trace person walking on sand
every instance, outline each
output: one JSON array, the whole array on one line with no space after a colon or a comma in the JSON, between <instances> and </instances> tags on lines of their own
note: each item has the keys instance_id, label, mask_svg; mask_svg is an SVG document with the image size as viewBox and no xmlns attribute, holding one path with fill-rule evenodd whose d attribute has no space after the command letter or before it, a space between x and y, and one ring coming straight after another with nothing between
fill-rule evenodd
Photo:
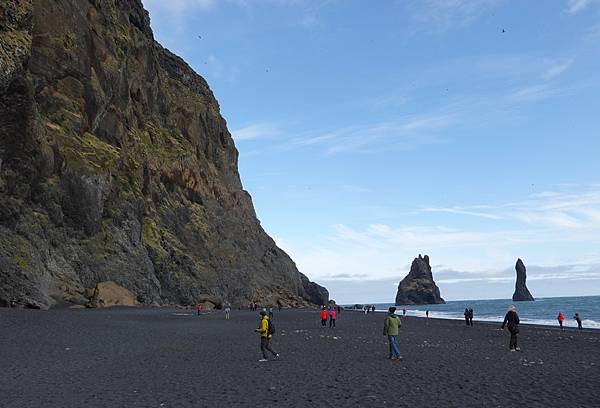
<instances>
[{"instance_id":1,"label":"person walking on sand","mask_svg":"<svg viewBox=\"0 0 600 408\"><path fill-rule=\"evenodd\" d=\"M271 308L270 306L268 309L268 313L269 319L273 319L274 315L272 306Z\"/></svg>"},{"instance_id":2,"label":"person walking on sand","mask_svg":"<svg viewBox=\"0 0 600 408\"><path fill-rule=\"evenodd\" d=\"M328 315L327 311L325 307L323 307L320 313L321 326L324 327L325 327L327 323Z\"/></svg>"},{"instance_id":3,"label":"person walking on sand","mask_svg":"<svg viewBox=\"0 0 600 408\"><path fill-rule=\"evenodd\" d=\"M198 303L196 308L197 310L197 315L200 316L202 311L203 305L200 303Z\"/></svg>"},{"instance_id":4,"label":"person walking on sand","mask_svg":"<svg viewBox=\"0 0 600 408\"><path fill-rule=\"evenodd\" d=\"M376 311L376 307L374 305L371 307L371 311L374 313Z\"/></svg>"},{"instance_id":5,"label":"person walking on sand","mask_svg":"<svg viewBox=\"0 0 600 408\"><path fill-rule=\"evenodd\" d=\"M261 350L263 358L258 361L260 362L264 362L268 361L267 350L277 359L280 355L274 351L271 347L270 343L274 332L274 327L270 321L265 311L261 311L260 314L261 318L260 320L259 327L254 331L260 333L261 339Z\"/></svg>"},{"instance_id":6,"label":"person walking on sand","mask_svg":"<svg viewBox=\"0 0 600 408\"><path fill-rule=\"evenodd\" d=\"M473 319L474 313L472 307L468 307L468 323L472 328L473 324Z\"/></svg>"},{"instance_id":7,"label":"person walking on sand","mask_svg":"<svg viewBox=\"0 0 600 408\"><path fill-rule=\"evenodd\" d=\"M403 316L406 316L407 311L404 307L402 311L403 311Z\"/></svg>"},{"instance_id":8,"label":"person walking on sand","mask_svg":"<svg viewBox=\"0 0 600 408\"><path fill-rule=\"evenodd\" d=\"M399 316L395 315L396 308L391 306L388 310L388 314L384 321L383 335L387 337L389 345L389 359L399 361L397 360L402 360L397 342L397 337L399 333L399 329L401 326L401 321Z\"/></svg>"},{"instance_id":9,"label":"person walking on sand","mask_svg":"<svg viewBox=\"0 0 600 408\"><path fill-rule=\"evenodd\" d=\"M511 335L509 345L509 351L518 351L522 350L518 347L517 340L517 336L519 332L519 326L518 328L520 322L515 306L511 305L508 309L501 327L502 330L506 325Z\"/></svg>"},{"instance_id":10,"label":"person walking on sand","mask_svg":"<svg viewBox=\"0 0 600 408\"><path fill-rule=\"evenodd\" d=\"M574 317L573 317L576 321L578 325L578 329L582 330L582 321L579 315L579 313L575 313Z\"/></svg>"},{"instance_id":11,"label":"person walking on sand","mask_svg":"<svg viewBox=\"0 0 600 408\"><path fill-rule=\"evenodd\" d=\"M337 316L336 311L334 307L331 307L329 311L329 326L330 328L333 327L335 328L336 324L336 318Z\"/></svg>"},{"instance_id":12,"label":"person walking on sand","mask_svg":"<svg viewBox=\"0 0 600 408\"><path fill-rule=\"evenodd\" d=\"M466 325L469 326L469 313L468 308L465 308L464 313L463 313Z\"/></svg>"},{"instance_id":13,"label":"person walking on sand","mask_svg":"<svg viewBox=\"0 0 600 408\"><path fill-rule=\"evenodd\" d=\"M225 319L228 320L230 319L230 314L231 308L228 306L226 306L224 310L225 312Z\"/></svg>"},{"instance_id":14,"label":"person walking on sand","mask_svg":"<svg viewBox=\"0 0 600 408\"><path fill-rule=\"evenodd\" d=\"M558 322L561 330L564 330L563 325L564 319L565 319L563 314L561 313L563 312L559 312L559 313L557 317Z\"/></svg>"},{"instance_id":15,"label":"person walking on sand","mask_svg":"<svg viewBox=\"0 0 600 408\"><path fill-rule=\"evenodd\" d=\"M430 317L429 316L429 310L426 310L426 318Z\"/></svg>"}]
</instances>

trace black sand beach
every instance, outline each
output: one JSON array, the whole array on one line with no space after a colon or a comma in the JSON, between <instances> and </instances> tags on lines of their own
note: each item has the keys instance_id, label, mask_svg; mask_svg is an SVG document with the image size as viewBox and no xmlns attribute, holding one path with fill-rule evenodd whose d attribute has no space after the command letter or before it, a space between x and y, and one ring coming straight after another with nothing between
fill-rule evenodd
<instances>
[{"instance_id":1,"label":"black sand beach","mask_svg":"<svg viewBox=\"0 0 600 408\"><path fill-rule=\"evenodd\" d=\"M566 330L522 325L520 337L521 352L508 352L508 333L497 330L498 325L480 323L469 329L461 321L405 318L399 339L403 362L387 361L388 348L382 333L383 315L341 312L336 329L320 328L317 311L275 311L277 332L272 346L282 355L279 361L259 362L259 337L253 330L258 323L257 313L234 310L228 322L220 311L198 317L191 310L141 309L127 309L34 311L30 310L0 309L0 407L259 407L270 406L293 407L427 407L600 407L600 332Z\"/></svg>"}]
</instances>

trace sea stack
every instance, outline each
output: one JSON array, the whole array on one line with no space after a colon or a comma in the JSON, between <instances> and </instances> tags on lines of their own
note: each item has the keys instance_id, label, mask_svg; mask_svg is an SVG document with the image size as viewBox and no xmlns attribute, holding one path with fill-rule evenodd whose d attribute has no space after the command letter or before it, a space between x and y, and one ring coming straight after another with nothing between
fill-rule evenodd
<instances>
[{"instance_id":1,"label":"sea stack","mask_svg":"<svg viewBox=\"0 0 600 408\"><path fill-rule=\"evenodd\" d=\"M395 304L398 305L441 304L446 302L441 298L440 291L433 279L429 258L427 255L423 256L419 255L413 262L409 274L399 283Z\"/></svg>"},{"instance_id":2,"label":"sea stack","mask_svg":"<svg viewBox=\"0 0 600 408\"><path fill-rule=\"evenodd\" d=\"M0 0L0 306L13 305L44 309L55 305L88 304L94 287L107 280L130 292L137 305L192 305L202 302L240 306L253 302L297 307L327 304L329 292L300 273L291 258L266 234L257 218L250 195L243 188L238 171L238 152L209 84L184 61L156 42L142 0Z\"/></svg>"},{"instance_id":3,"label":"sea stack","mask_svg":"<svg viewBox=\"0 0 600 408\"><path fill-rule=\"evenodd\" d=\"M526 268L522 260L518 259L515 266L517 278L516 277L515 291L512 297L512 301L534 301L533 297L529 291L526 285Z\"/></svg>"}]
</instances>

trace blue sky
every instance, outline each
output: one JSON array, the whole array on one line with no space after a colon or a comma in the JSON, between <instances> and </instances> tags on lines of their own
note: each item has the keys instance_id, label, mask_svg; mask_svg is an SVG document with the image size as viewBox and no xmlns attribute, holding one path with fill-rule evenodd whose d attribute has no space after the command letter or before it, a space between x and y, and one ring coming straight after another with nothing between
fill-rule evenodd
<instances>
[{"instance_id":1,"label":"blue sky","mask_svg":"<svg viewBox=\"0 0 600 408\"><path fill-rule=\"evenodd\" d=\"M240 152L239 167L244 187L250 192L263 227L310 278L326 285L338 302L391 302L414 257L429 253L435 278L445 299L508 298L514 289L514 263L521 256L528 267L528 285L534 296L600 295L600 0L509 1L505 0L430 0L369 2L354 0L145 0L157 41L182 57L209 82Z\"/></svg>"}]
</instances>

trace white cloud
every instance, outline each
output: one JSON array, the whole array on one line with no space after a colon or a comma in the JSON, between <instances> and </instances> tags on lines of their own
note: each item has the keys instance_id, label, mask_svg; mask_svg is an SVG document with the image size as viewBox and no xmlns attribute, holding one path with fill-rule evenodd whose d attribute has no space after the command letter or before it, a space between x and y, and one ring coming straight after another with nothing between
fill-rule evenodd
<instances>
[{"instance_id":1,"label":"white cloud","mask_svg":"<svg viewBox=\"0 0 600 408\"><path fill-rule=\"evenodd\" d=\"M232 82L237 78L238 70L236 66L226 63L216 56L214 55L209 55L206 62L208 66L208 75L209 75L216 79Z\"/></svg>"},{"instance_id":2,"label":"white cloud","mask_svg":"<svg viewBox=\"0 0 600 408\"><path fill-rule=\"evenodd\" d=\"M371 124L350 126L327 132L309 132L294 138L286 144L285 149L293 149L311 146L322 146L327 154L335 154L352 152L371 153L392 149L401 150L409 150L419 145L439 142L439 132L454 125L457 119L451 114L441 114L433 113L424 115L413 116L394 122L383 122Z\"/></svg>"},{"instance_id":3,"label":"white cloud","mask_svg":"<svg viewBox=\"0 0 600 408\"><path fill-rule=\"evenodd\" d=\"M268 138L276 136L280 134L280 131L277 126L272 123L268 122L258 122L246 126L232 131L232 135L235 141L251 140Z\"/></svg>"},{"instance_id":4,"label":"white cloud","mask_svg":"<svg viewBox=\"0 0 600 408\"><path fill-rule=\"evenodd\" d=\"M428 212L448 213L472 216L498 220L503 218L501 215L491 214L458 208L437 208L434 207L430 208L426 208L422 210Z\"/></svg>"},{"instance_id":5,"label":"white cloud","mask_svg":"<svg viewBox=\"0 0 600 408\"><path fill-rule=\"evenodd\" d=\"M144 0L143 3L148 9L159 10L169 13L176 16L180 16L193 11L203 11L212 10L218 4L218 0L148 0Z\"/></svg>"},{"instance_id":6,"label":"white cloud","mask_svg":"<svg viewBox=\"0 0 600 408\"><path fill-rule=\"evenodd\" d=\"M567 3L567 10L566 10L568 14L573 15L577 14L590 6L594 1L592 0L568 0Z\"/></svg>"},{"instance_id":7,"label":"white cloud","mask_svg":"<svg viewBox=\"0 0 600 408\"><path fill-rule=\"evenodd\" d=\"M557 96L561 94L562 90L555 88L548 85L534 85L517 89L510 95L510 99L517 101L528 102L533 102L542 100Z\"/></svg>"},{"instance_id":8,"label":"white cloud","mask_svg":"<svg viewBox=\"0 0 600 408\"><path fill-rule=\"evenodd\" d=\"M359 194L372 193L373 191L372 189L360 186L354 185L345 185L341 186L341 189L346 192Z\"/></svg>"},{"instance_id":9,"label":"white cloud","mask_svg":"<svg viewBox=\"0 0 600 408\"><path fill-rule=\"evenodd\" d=\"M548 80L560 75L570 68L573 63L573 59L569 59L564 61L558 62L553 65L544 72L542 76L544 79Z\"/></svg>"},{"instance_id":10,"label":"white cloud","mask_svg":"<svg viewBox=\"0 0 600 408\"><path fill-rule=\"evenodd\" d=\"M463 27L470 24L477 19L483 14L498 7L502 0L422 0L413 2L412 17L416 20L424 24L427 30L442 32L459 27Z\"/></svg>"},{"instance_id":11,"label":"white cloud","mask_svg":"<svg viewBox=\"0 0 600 408\"><path fill-rule=\"evenodd\" d=\"M366 104L371 110L377 110L392 109L397 108L403 106L408 102L409 98L403 95L379 95L374 97L367 99Z\"/></svg>"},{"instance_id":12,"label":"white cloud","mask_svg":"<svg viewBox=\"0 0 600 408\"><path fill-rule=\"evenodd\" d=\"M517 221L538 228L559 228L563 230L586 230L600 233L600 190L595 186L590 186L590 190L572 193L548 191L531 195L529 199L521 202L506 203L502 205L493 206L487 205L474 205L470 206L439 208L435 207L422 209L421 211L462 215L494 220Z\"/></svg>"},{"instance_id":13,"label":"white cloud","mask_svg":"<svg viewBox=\"0 0 600 408\"><path fill-rule=\"evenodd\" d=\"M324 241L315 236L315 246L302 248L286 242L286 249L297 263L300 269L316 280L327 282L335 297L336 281L345 281L340 287L348 294L353 289L357 300L360 294L356 291L360 284L352 286L348 282L361 282L388 291L387 298L392 300L395 289L390 283L399 281L408 271L410 261L420 253L430 255L434 265L434 273L442 287L455 284L474 282L507 284L514 282L514 263L517 257L523 257L528 265L528 276L531 281L546 282L554 280L581 281L600 279L600 251L594 249L600 242L600 187L591 186L586 188L580 186L573 191L551 191L534 195L520 202L501 203L496 205L480 204L445 209L432 207L421 210L423 214L439 213L448 217L438 222L449 225L457 225L453 217L478 217L481 221L474 224L460 220L459 227L452 228L445 225L424 225L429 217L422 218L424 224L396 226L389 224L375 223L361 227L339 224L332 226ZM454 293L461 292L455 287Z\"/></svg>"}]
</instances>

